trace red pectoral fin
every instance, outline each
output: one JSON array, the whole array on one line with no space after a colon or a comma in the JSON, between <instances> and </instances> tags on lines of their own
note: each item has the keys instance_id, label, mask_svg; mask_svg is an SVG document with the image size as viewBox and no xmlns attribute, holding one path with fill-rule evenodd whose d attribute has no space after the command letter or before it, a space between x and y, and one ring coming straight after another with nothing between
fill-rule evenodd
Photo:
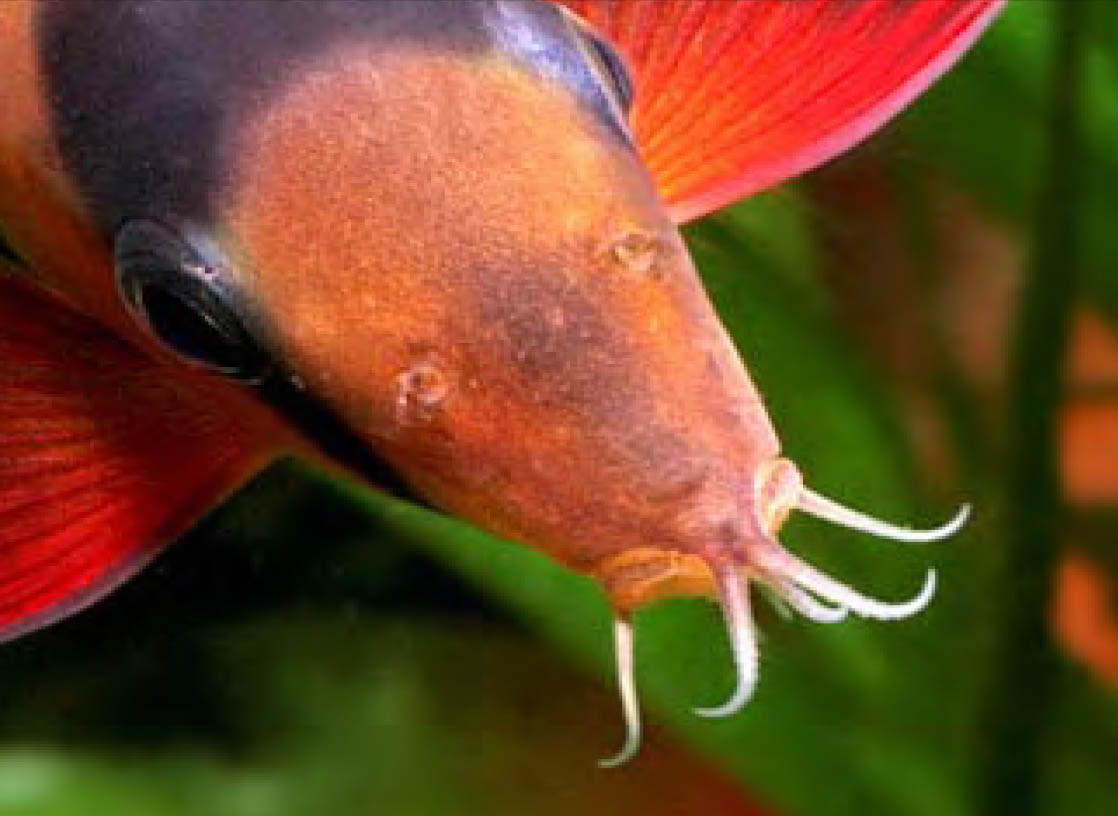
<instances>
[{"instance_id":1,"label":"red pectoral fin","mask_svg":"<svg viewBox=\"0 0 1118 816\"><path fill-rule=\"evenodd\" d=\"M225 413L229 405L220 395L204 397L196 374L151 359L90 320L71 311L50 297L6 275L0 264L0 639L8 639L51 622L95 601L141 567L211 505L266 462L264 440Z\"/></svg>"},{"instance_id":2,"label":"red pectoral fin","mask_svg":"<svg viewBox=\"0 0 1118 816\"><path fill-rule=\"evenodd\" d=\"M824 163L874 132L913 100L962 55L1004 4L1002 0L675 0L561 0L606 35L629 57L638 89L632 124L647 164L679 223L690 220Z\"/></svg>"}]
</instances>

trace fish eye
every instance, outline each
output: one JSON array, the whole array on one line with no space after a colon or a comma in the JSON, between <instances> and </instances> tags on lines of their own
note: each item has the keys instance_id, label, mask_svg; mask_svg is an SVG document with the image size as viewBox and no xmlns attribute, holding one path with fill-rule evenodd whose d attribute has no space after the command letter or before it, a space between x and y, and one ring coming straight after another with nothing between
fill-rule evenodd
<instances>
[{"instance_id":1,"label":"fish eye","mask_svg":"<svg viewBox=\"0 0 1118 816\"><path fill-rule=\"evenodd\" d=\"M635 87L626 61L609 40L596 32L592 26L565 7L560 6L559 9L582 43L587 57L597 72L606 82L621 111L626 115L630 113L635 97Z\"/></svg>"},{"instance_id":2,"label":"fish eye","mask_svg":"<svg viewBox=\"0 0 1118 816\"><path fill-rule=\"evenodd\" d=\"M229 286L219 269L207 264L189 244L172 230L154 222L135 220L126 223L117 234L114 251L117 285L127 307L137 321L165 347L187 363L247 382L260 382L270 373L267 358L246 329Z\"/></svg>"},{"instance_id":3,"label":"fish eye","mask_svg":"<svg viewBox=\"0 0 1118 816\"><path fill-rule=\"evenodd\" d=\"M615 93L620 108L626 115L630 112L633 104L635 93L630 71L620 53L604 38L587 29L583 33L590 55L597 64L601 73L606 77Z\"/></svg>"},{"instance_id":4,"label":"fish eye","mask_svg":"<svg viewBox=\"0 0 1118 816\"><path fill-rule=\"evenodd\" d=\"M24 266L23 261L12 246L6 242L3 233L0 231L0 263L6 263L19 266Z\"/></svg>"}]
</instances>

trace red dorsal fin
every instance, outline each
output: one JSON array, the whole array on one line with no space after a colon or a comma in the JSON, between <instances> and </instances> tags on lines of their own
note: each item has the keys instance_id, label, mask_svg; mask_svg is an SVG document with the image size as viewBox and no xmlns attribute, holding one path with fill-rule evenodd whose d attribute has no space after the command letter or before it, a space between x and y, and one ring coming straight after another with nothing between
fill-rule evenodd
<instances>
[{"instance_id":1,"label":"red dorsal fin","mask_svg":"<svg viewBox=\"0 0 1118 816\"><path fill-rule=\"evenodd\" d=\"M95 601L137 570L203 512L267 461L264 437L240 421L220 391L202 392L198 375L171 364L157 362L49 296L8 275L0 263L0 639L8 639L54 621ZM213 388L230 388L216 380Z\"/></svg>"},{"instance_id":2,"label":"red dorsal fin","mask_svg":"<svg viewBox=\"0 0 1118 816\"><path fill-rule=\"evenodd\" d=\"M876 131L944 72L966 51L1005 2L1000 0L561 0L613 41L628 58L638 87L632 123L645 160L678 222L693 219L822 164Z\"/></svg>"}]
</instances>

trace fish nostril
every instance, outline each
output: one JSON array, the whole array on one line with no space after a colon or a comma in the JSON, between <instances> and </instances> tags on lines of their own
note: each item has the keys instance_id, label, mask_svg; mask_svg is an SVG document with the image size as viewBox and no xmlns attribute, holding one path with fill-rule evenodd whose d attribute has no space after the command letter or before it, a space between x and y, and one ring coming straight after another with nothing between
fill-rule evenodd
<instances>
[{"instance_id":1,"label":"fish nostril","mask_svg":"<svg viewBox=\"0 0 1118 816\"><path fill-rule=\"evenodd\" d=\"M609 255L624 271L639 277L657 277L661 266L659 262L661 255L661 240L651 232L635 229L626 232L610 244L608 250Z\"/></svg>"},{"instance_id":2,"label":"fish nostril","mask_svg":"<svg viewBox=\"0 0 1118 816\"><path fill-rule=\"evenodd\" d=\"M396 409L398 421L402 424L412 424L430 422L443 405L450 393L451 388L449 378L443 370L430 361L422 361L411 366L396 377Z\"/></svg>"},{"instance_id":3,"label":"fish nostril","mask_svg":"<svg viewBox=\"0 0 1118 816\"><path fill-rule=\"evenodd\" d=\"M798 469L792 462L784 458L774 458L758 466L754 474L754 502L759 521L764 531L770 536L774 536L797 505L803 492L803 481Z\"/></svg>"}]
</instances>

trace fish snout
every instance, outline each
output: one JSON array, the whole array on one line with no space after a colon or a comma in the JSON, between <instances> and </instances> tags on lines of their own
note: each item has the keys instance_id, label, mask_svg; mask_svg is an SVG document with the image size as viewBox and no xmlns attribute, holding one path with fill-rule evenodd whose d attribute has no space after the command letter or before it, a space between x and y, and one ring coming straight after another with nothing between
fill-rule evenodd
<instances>
[{"instance_id":1,"label":"fish snout","mask_svg":"<svg viewBox=\"0 0 1118 816\"><path fill-rule=\"evenodd\" d=\"M796 506L802 491L802 479L796 466L785 458L772 458L746 469L743 478L718 478L708 475L699 486L679 498L661 542L643 542L604 558L593 572L602 584L616 609L625 612L667 597L688 596L720 597L719 575L726 572L761 578L763 567L780 547L775 535Z\"/></svg>"}]
</instances>

